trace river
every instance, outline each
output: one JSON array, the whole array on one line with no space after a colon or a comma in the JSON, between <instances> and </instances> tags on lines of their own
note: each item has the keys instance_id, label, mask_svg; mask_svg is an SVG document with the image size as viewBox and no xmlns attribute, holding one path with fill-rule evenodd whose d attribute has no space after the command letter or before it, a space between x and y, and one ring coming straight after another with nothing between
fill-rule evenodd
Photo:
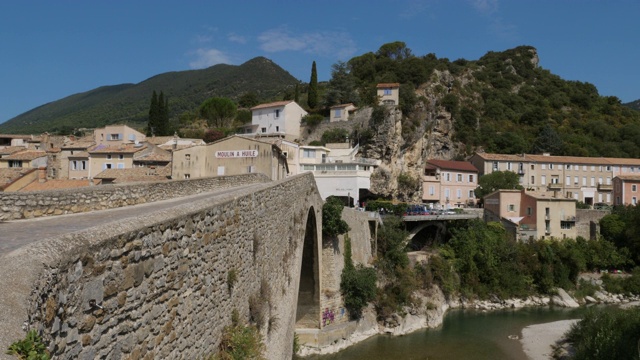
<instances>
[{"instance_id":1,"label":"river","mask_svg":"<svg viewBox=\"0 0 640 360\"><path fill-rule=\"evenodd\" d=\"M524 327L530 325L569 319L578 319L587 311L585 307L573 309L529 308L525 309L484 312L468 310L452 310L447 313L440 328L420 330L405 336L395 337L381 335L375 336L333 355L310 356L303 359L322 360L380 360L401 359L405 360L492 359L527 360L518 339L509 339L510 334L520 338Z\"/></svg>"}]
</instances>

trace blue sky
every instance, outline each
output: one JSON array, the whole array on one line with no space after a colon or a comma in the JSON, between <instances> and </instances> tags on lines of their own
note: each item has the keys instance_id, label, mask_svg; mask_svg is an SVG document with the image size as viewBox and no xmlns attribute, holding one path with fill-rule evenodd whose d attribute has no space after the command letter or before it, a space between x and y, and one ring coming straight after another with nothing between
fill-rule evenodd
<instances>
[{"instance_id":1,"label":"blue sky","mask_svg":"<svg viewBox=\"0 0 640 360\"><path fill-rule=\"evenodd\" d=\"M501 51L521 45L531 45L538 49L540 66L568 80L578 80L595 84L601 95L615 95L625 102L640 99L640 0L605 1L533 0L360 0L236 1L56 0L7 0L0 3L0 123L40 105L101 86L139 82L164 72L204 68L219 63L240 64L256 56L264 56L271 59L300 80L308 82L312 60L317 62L319 80L329 80L331 64L371 51L375 52L384 43L403 40L416 56L432 53L453 60L460 58L475 60L489 51Z\"/></svg>"}]
</instances>

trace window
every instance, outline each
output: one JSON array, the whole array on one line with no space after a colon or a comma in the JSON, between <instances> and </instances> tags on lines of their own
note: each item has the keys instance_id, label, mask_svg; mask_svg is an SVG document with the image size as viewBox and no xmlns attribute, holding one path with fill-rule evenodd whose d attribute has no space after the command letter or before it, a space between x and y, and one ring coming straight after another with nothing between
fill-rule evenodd
<instances>
[{"instance_id":1,"label":"window","mask_svg":"<svg viewBox=\"0 0 640 360\"><path fill-rule=\"evenodd\" d=\"M582 185L585 186L587 185L587 178L588 177L584 176L583 177Z\"/></svg>"},{"instance_id":2,"label":"window","mask_svg":"<svg viewBox=\"0 0 640 360\"><path fill-rule=\"evenodd\" d=\"M473 183L474 181L474 175L469 175L468 178L470 183Z\"/></svg>"},{"instance_id":3,"label":"window","mask_svg":"<svg viewBox=\"0 0 640 360\"><path fill-rule=\"evenodd\" d=\"M112 159L112 155L111 154L107 154L106 157L106 159L110 159L108 160Z\"/></svg>"},{"instance_id":4,"label":"window","mask_svg":"<svg viewBox=\"0 0 640 360\"><path fill-rule=\"evenodd\" d=\"M433 195L435 194L435 190L434 186L429 186L429 195Z\"/></svg>"},{"instance_id":5,"label":"window","mask_svg":"<svg viewBox=\"0 0 640 360\"><path fill-rule=\"evenodd\" d=\"M565 183L568 187L571 183L571 176L566 176L566 183Z\"/></svg>"},{"instance_id":6,"label":"window","mask_svg":"<svg viewBox=\"0 0 640 360\"><path fill-rule=\"evenodd\" d=\"M314 165L303 165L303 170L312 171L314 170Z\"/></svg>"},{"instance_id":7,"label":"window","mask_svg":"<svg viewBox=\"0 0 640 360\"><path fill-rule=\"evenodd\" d=\"M534 185L535 183L535 176L531 176L531 185Z\"/></svg>"},{"instance_id":8,"label":"window","mask_svg":"<svg viewBox=\"0 0 640 360\"><path fill-rule=\"evenodd\" d=\"M598 181L599 179L599 184L603 184L603 179L604 178L600 177L599 177Z\"/></svg>"},{"instance_id":9,"label":"window","mask_svg":"<svg viewBox=\"0 0 640 360\"><path fill-rule=\"evenodd\" d=\"M117 140L121 140L122 138L121 134L109 134L108 140L112 141Z\"/></svg>"},{"instance_id":10,"label":"window","mask_svg":"<svg viewBox=\"0 0 640 360\"><path fill-rule=\"evenodd\" d=\"M262 127L261 130L262 133L266 133L266 127Z\"/></svg>"},{"instance_id":11,"label":"window","mask_svg":"<svg viewBox=\"0 0 640 360\"><path fill-rule=\"evenodd\" d=\"M71 162L71 170L77 170L78 166L77 165L77 160L76 162L75 160Z\"/></svg>"},{"instance_id":12,"label":"window","mask_svg":"<svg viewBox=\"0 0 640 360\"><path fill-rule=\"evenodd\" d=\"M587 171L587 165L583 165L582 168L583 171Z\"/></svg>"},{"instance_id":13,"label":"window","mask_svg":"<svg viewBox=\"0 0 640 360\"><path fill-rule=\"evenodd\" d=\"M565 221L561 221L561 229L565 230L572 229L574 224L573 222Z\"/></svg>"},{"instance_id":14,"label":"window","mask_svg":"<svg viewBox=\"0 0 640 360\"><path fill-rule=\"evenodd\" d=\"M469 190L468 196L470 199L475 198L474 190Z\"/></svg>"},{"instance_id":15,"label":"window","mask_svg":"<svg viewBox=\"0 0 640 360\"><path fill-rule=\"evenodd\" d=\"M591 171L595 171L595 165L591 165Z\"/></svg>"},{"instance_id":16,"label":"window","mask_svg":"<svg viewBox=\"0 0 640 360\"><path fill-rule=\"evenodd\" d=\"M463 181L462 178L462 174L457 174L457 182L461 182Z\"/></svg>"},{"instance_id":17,"label":"window","mask_svg":"<svg viewBox=\"0 0 640 360\"><path fill-rule=\"evenodd\" d=\"M190 158L190 154L185 154L185 160L190 160L191 156Z\"/></svg>"},{"instance_id":18,"label":"window","mask_svg":"<svg viewBox=\"0 0 640 360\"><path fill-rule=\"evenodd\" d=\"M546 177L547 176L543 175L541 177L541 185L546 185Z\"/></svg>"},{"instance_id":19,"label":"window","mask_svg":"<svg viewBox=\"0 0 640 360\"><path fill-rule=\"evenodd\" d=\"M507 210L508 208L508 212L515 212L515 205L513 204L509 204Z\"/></svg>"},{"instance_id":20,"label":"window","mask_svg":"<svg viewBox=\"0 0 640 360\"><path fill-rule=\"evenodd\" d=\"M218 166L217 169L217 175L219 176L223 176L225 173L225 167L223 166Z\"/></svg>"},{"instance_id":21,"label":"window","mask_svg":"<svg viewBox=\"0 0 640 360\"><path fill-rule=\"evenodd\" d=\"M103 170L106 169L112 169L112 164L110 163L106 163L104 164L103 165Z\"/></svg>"},{"instance_id":22,"label":"window","mask_svg":"<svg viewBox=\"0 0 640 360\"><path fill-rule=\"evenodd\" d=\"M574 178L574 185L579 185L579 178L580 177L576 176Z\"/></svg>"},{"instance_id":23,"label":"window","mask_svg":"<svg viewBox=\"0 0 640 360\"><path fill-rule=\"evenodd\" d=\"M125 168L125 164L123 163L118 163L117 166L118 169L123 169Z\"/></svg>"},{"instance_id":24,"label":"window","mask_svg":"<svg viewBox=\"0 0 640 360\"><path fill-rule=\"evenodd\" d=\"M190 179L190 174L184 174L184 179Z\"/></svg>"},{"instance_id":25,"label":"window","mask_svg":"<svg viewBox=\"0 0 640 360\"><path fill-rule=\"evenodd\" d=\"M385 96L390 95L392 95L392 89L390 88L385 88L383 92L383 93Z\"/></svg>"},{"instance_id":26,"label":"window","mask_svg":"<svg viewBox=\"0 0 640 360\"><path fill-rule=\"evenodd\" d=\"M565 169L567 170L571 170L571 165L569 164L565 164Z\"/></svg>"},{"instance_id":27,"label":"window","mask_svg":"<svg viewBox=\"0 0 640 360\"><path fill-rule=\"evenodd\" d=\"M446 201L448 201L450 197L450 189L446 188L445 191L445 195Z\"/></svg>"},{"instance_id":28,"label":"window","mask_svg":"<svg viewBox=\"0 0 640 360\"><path fill-rule=\"evenodd\" d=\"M633 184L631 188L632 192L636 192L637 190L637 185L635 184Z\"/></svg>"},{"instance_id":29,"label":"window","mask_svg":"<svg viewBox=\"0 0 640 360\"><path fill-rule=\"evenodd\" d=\"M135 141L135 134L130 134L129 136L129 140L131 141Z\"/></svg>"},{"instance_id":30,"label":"window","mask_svg":"<svg viewBox=\"0 0 640 360\"><path fill-rule=\"evenodd\" d=\"M276 132L279 132L279 126L274 127L276 128Z\"/></svg>"},{"instance_id":31,"label":"window","mask_svg":"<svg viewBox=\"0 0 640 360\"><path fill-rule=\"evenodd\" d=\"M530 216L533 214L532 208L531 207L527 207L527 215Z\"/></svg>"},{"instance_id":32,"label":"window","mask_svg":"<svg viewBox=\"0 0 640 360\"><path fill-rule=\"evenodd\" d=\"M250 173L254 173L255 171L255 166L251 165L247 167L247 172Z\"/></svg>"},{"instance_id":33,"label":"window","mask_svg":"<svg viewBox=\"0 0 640 360\"><path fill-rule=\"evenodd\" d=\"M21 168L22 166L22 161L20 160L9 160L9 167L12 168Z\"/></svg>"},{"instance_id":34,"label":"window","mask_svg":"<svg viewBox=\"0 0 640 360\"><path fill-rule=\"evenodd\" d=\"M511 162L507 162L507 170L512 170L512 164Z\"/></svg>"},{"instance_id":35,"label":"window","mask_svg":"<svg viewBox=\"0 0 640 360\"><path fill-rule=\"evenodd\" d=\"M450 173L445 173L445 177L446 181L450 181Z\"/></svg>"},{"instance_id":36,"label":"window","mask_svg":"<svg viewBox=\"0 0 640 360\"><path fill-rule=\"evenodd\" d=\"M546 164L541 164L541 168L542 170L546 170Z\"/></svg>"},{"instance_id":37,"label":"window","mask_svg":"<svg viewBox=\"0 0 640 360\"><path fill-rule=\"evenodd\" d=\"M530 169L533 170L534 170L535 166L534 164L531 164Z\"/></svg>"},{"instance_id":38,"label":"window","mask_svg":"<svg viewBox=\"0 0 640 360\"><path fill-rule=\"evenodd\" d=\"M303 158L315 158L316 156L316 150L314 149L304 149L303 152Z\"/></svg>"},{"instance_id":39,"label":"window","mask_svg":"<svg viewBox=\"0 0 640 360\"><path fill-rule=\"evenodd\" d=\"M549 165L549 169L552 170L553 170L553 165L551 162Z\"/></svg>"},{"instance_id":40,"label":"window","mask_svg":"<svg viewBox=\"0 0 640 360\"><path fill-rule=\"evenodd\" d=\"M595 177L591 177L591 186L595 186Z\"/></svg>"},{"instance_id":41,"label":"window","mask_svg":"<svg viewBox=\"0 0 640 360\"><path fill-rule=\"evenodd\" d=\"M461 189L457 189L456 196L457 194L457 199L461 199L462 195L462 193Z\"/></svg>"},{"instance_id":42,"label":"window","mask_svg":"<svg viewBox=\"0 0 640 360\"><path fill-rule=\"evenodd\" d=\"M121 160L124 159L124 155L122 154L120 154L118 158Z\"/></svg>"},{"instance_id":43,"label":"window","mask_svg":"<svg viewBox=\"0 0 640 360\"><path fill-rule=\"evenodd\" d=\"M637 199L634 195L634 197L632 197L632 205L635 205L633 206L637 205Z\"/></svg>"},{"instance_id":44,"label":"window","mask_svg":"<svg viewBox=\"0 0 640 360\"><path fill-rule=\"evenodd\" d=\"M275 112L275 118L279 118L280 113L280 109L276 109Z\"/></svg>"},{"instance_id":45,"label":"window","mask_svg":"<svg viewBox=\"0 0 640 360\"><path fill-rule=\"evenodd\" d=\"M493 171L498 171L499 167L498 168L498 163L499 162L495 161L493 163Z\"/></svg>"},{"instance_id":46,"label":"window","mask_svg":"<svg viewBox=\"0 0 640 360\"><path fill-rule=\"evenodd\" d=\"M335 109L334 113L334 117L339 118L341 117L341 109Z\"/></svg>"}]
</instances>

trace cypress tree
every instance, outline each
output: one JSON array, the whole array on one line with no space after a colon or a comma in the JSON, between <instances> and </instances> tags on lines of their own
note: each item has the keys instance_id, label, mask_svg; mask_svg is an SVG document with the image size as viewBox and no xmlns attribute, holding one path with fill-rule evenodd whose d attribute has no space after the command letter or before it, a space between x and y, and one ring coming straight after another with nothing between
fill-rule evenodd
<instances>
[{"instance_id":1,"label":"cypress tree","mask_svg":"<svg viewBox=\"0 0 640 360\"><path fill-rule=\"evenodd\" d=\"M299 83L296 83L295 87L294 100L297 103L299 103L299 94L300 96L299 89Z\"/></svg>"},{"instance_id":2,"label":"cypress tree","mask_svg":"<svg viewBox=\"0 0 640 360\"><path fill-rule=\"evenodd\" d=\"M308 105L311 109L315 109L318 103L317 75L316 64L313 60L312 67L311 76L309 85L308 98Z\"/></svg>"},{"instance_id":3,"label":"cypress tree","mask_svg":"<svg viewBox=\"0 0 640 360\"><path fill-rule=\"evenodd\" d=\"M148 124L147 129L147 136L151 136L157 134L158 128L158 118L159 112L158 101L158 97L156 91L154 90L152 95L150 107L149 112Z\"/></svg>"},{"instance_id":4,"label":"cypress tree","mask_svg":"<svg viewBox=\"0 0 640 360\"><path fill-rule=\"evenodd\" d=\"M169 132L168 106L168 97L166 100L162 90L158 98L158 102L157 107L158 107L157 122L157 128L155 132L156 136L165 136L170 135Z\"/></svg>"}]
</instances>

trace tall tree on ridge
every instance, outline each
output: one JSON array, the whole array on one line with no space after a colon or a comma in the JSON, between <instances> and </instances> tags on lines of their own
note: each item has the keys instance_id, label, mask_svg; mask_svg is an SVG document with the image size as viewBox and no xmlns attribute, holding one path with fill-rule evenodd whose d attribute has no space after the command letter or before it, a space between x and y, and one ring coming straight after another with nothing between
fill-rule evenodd
<instances>
[{"instance_id":1,"label":"tall tree on ridge","mask_svg":"<svg viewBox=\"0 0 640 360\"><path fill-rule=\"evenodd\" d=\"M308 98L308 105L311 109L315 109L318 104L318 85L317 76L316 63L314 60L312 64L311 76L309 85Z\"/></svg>"},{"instance_id":2,"label":"tall tree on ridge","mask_svg":"<svg viewBox=\"0 0 640 360\"><path fill-rule=\"evenodd\" d=\"M159 136L166 136L170 135L169 121L168 112L168 98L165 98L162 90L158 98L158 108L157 129L155 134Z\"/></svg>"},{"instance_id":3,"label":"tall tree on ridge","mask_svg":"<svg viewBox=\"0 0 640 360\"><path fill-rule=\"evenodd\" d=\"M147 129L147 136L152 136L158 133L158 124L159 110L158 97L156 91L154 90L152 95L151 102L149 110L149 115Z\"/></svg>"}]
</instances>

